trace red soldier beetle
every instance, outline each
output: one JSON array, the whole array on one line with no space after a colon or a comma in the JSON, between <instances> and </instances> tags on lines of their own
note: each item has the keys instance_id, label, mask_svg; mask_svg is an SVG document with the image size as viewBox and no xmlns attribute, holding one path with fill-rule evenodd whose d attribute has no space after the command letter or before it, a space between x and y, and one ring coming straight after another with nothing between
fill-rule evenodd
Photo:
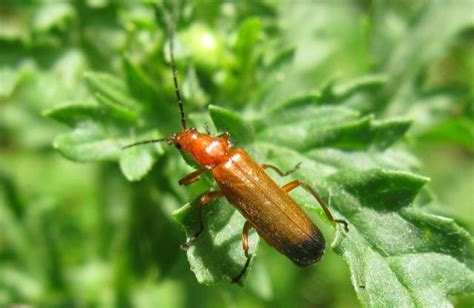
<instances>
[{"instance_id":1,"label":"red soldier beetle","mask_svg":"<svg viewBox=\"0 0 474 308\"><path fill-rule=\"evenodd\" d=\"M205 205L217 198L224 197L246 218L242 235L242 245L246 258L246 262L241 272L232 279L232 283L237 283L244 275L250 263L252 256L249 252L249 243L248 238L250 229L254 228L260 237L299 266L308 266L319 261L324 253L325 241L320 231L288 193L294 189L300 186L312 195L320 205L331 222L343 224L345 230L349 231L347 221L334 218L322 197L309 185L300 181L292 181L280 187L263 169L272 169L281 176L286 176L298 169L299 163L290 171L284 172L275 166L267 164L258 165L244 149L231 147L229 132L214 137L209 133L203 134L192 128L188 128L185 116L182 98L179 88L174 55L174 25L170 18L169 41L169 49L174 87L180 114L182 131L167 138L147 140L128 145L123 148L152 143L166 142L192 157L202 167L178 181L180 185L188 185L198 180L203 173L209 171L221 190L208 192L199 198L199 230L181 246L185 251L196 241L205 228L203 212Z\"/></svg>"}]
</instances>

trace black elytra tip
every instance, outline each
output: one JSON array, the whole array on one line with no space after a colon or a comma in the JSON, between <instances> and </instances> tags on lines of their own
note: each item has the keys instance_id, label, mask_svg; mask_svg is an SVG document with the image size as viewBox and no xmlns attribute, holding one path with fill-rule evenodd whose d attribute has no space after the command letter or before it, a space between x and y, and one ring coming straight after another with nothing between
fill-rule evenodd
<instances>
[{"instance_id":1,"label":"black elytra tip","mask_svg":"<svg viewBox=\"0 0 474 308\"><path fill-rule=\"evenodd\" d=\"M306 267L311 265L317 262L321 259L324 254L325 250L325 240L322 234L319 229L315 228L311 237L297 244L288 245L285 250L284 254L291 259L294 263L300 267Z\"/></svg>"}]
</instances>

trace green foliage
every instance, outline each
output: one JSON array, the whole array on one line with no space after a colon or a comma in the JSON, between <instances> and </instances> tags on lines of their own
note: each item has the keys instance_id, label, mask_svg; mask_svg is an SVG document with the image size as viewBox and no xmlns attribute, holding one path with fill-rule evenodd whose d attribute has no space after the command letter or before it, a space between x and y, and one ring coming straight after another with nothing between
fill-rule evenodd
<instances>
[{"instance_id":1,"label":"green foliage","mask_svg":"<svg viewBox=\"0 0 474 308\"><path fill-rule=\"evenodd\" d=\"M472 306L474 289L474 248L471 192L474 130L473 105L472 14L468 3L455 1L404 3L356 1L345 5L321 1L302 3L264 1L208 2L196 0L173 9L173 2L152 3L95 1L33 4L11 1L0 4L0 236L0 305L23 303L44 306L266 306L318 306L347 307L356 304L349 282L362 306L409 307ZM254 258L242 289L228 283L241 269L246 260L240 245L244 218L222 197L205 207L206 230L185 255L178 246L198 229L198 195L217 187L209 175L189 187L180 187L177 182L197 165L163 143L121 149L132 142L165 137L179 131L179 117L170 70L165 14L174 9L177 17L176 50L179 77L189 123L200 130L210 124L213 134L230 131L232 144L245 148L260 163L271 163L287 171L300 161L303 167L286 179L270 172L281 185L295 178L313 186L329 204L334 216L350 223L348 233L331 224L315 200L300 189L290 193L332 242L321 263L300 271L251 232L250 245Z\"/></svg>"}]
</instances>

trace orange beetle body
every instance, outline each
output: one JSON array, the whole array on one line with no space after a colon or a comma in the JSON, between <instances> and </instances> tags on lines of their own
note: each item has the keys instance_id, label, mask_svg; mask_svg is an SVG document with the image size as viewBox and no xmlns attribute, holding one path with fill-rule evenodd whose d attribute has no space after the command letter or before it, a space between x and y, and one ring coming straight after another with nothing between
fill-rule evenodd
<instances>
[{"instance_id":1,"label":"orange beetle body","mask_svg":"<svg viewBox=\"0 0 474 308\"><path fill-rule=\"evenodd\" d=\"M299 266L306 266L317 262L324 253L325 242L323 237L318 229L285 190L276 184L261 167L250 156L247 152L240 148L231 148L230 144L226 138L214 137L200 133L194 129L190 129L177 134L173 139L178 149L190 155L194 160L205 168L210 170L213 176L227 200L234 205L261 237L265 239L269 244L288 257Z\"/></svg>"}]
</instances>

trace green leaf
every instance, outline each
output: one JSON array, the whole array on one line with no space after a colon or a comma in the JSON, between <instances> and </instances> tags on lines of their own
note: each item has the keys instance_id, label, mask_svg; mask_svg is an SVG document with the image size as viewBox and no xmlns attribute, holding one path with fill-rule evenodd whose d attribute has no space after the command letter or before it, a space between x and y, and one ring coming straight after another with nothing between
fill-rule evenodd
<instances>
[{"instance_id":1,"label":"green leaf","mask_svg":"<svg viewBox=\"0 0 474 308\"><path fill-rule=\"evenodd\" d=\"M157 90L150 79L140 67L131 61L130 57L124 57L123 62L128 86L129 84L130 91L133 96L138 98L150 105L159 98Z\"/></svg>"},{"instance_id":2,"label":"green leaf","mask_svg":"<svg viewBox=\"0 0 474 308\"><path fill-rule=\"evenodd\" d=\"M270 109L274 113L278 114L284 110L288 110L288 109L301 107L301 106L318 105L322 102L323 97L320 91L316 91L318 92L303 95L291 98L278 103L273 103Z\"/></svg>"},{"instance_id":3,"label":"green leaf","mask_svg":"<svg viewBox=\"0 0 474 308\"><path fill-rule=\"evenodd\" d=\"M376 121L372 122L371 132L374 144L376 144L378 148L384 149L390 146L404 135L408 130L412 124L414 120L403 118L398 119L392 118L392 119Z\"/></svg>"},{"instance_id":4,"label":"green leaf","mask_svg":"<svg viewBox=\"0 0 474 308\"><path fill-rule=\"evenodd\" d=\"M267 68L272 72L277 70L281 68L282 66L291 62L294 58L295 53L297 48L293 47L292 47L287 48L282 50L278 50L270 59L270 57L265 59L267 63L266 64Z\"/></svg>"},{"instance_id":5,"label":"green leaf","mask_svg":"<svg viewBox=\"0 0 474 308\"><path fill-rule=\"evenodd\" d=\"M233 60L229 65L231 69L227 73L227 78L222 86L228 92L224 95L233 97L231 103L243 105L243 103L247 103L248 98L254 93L256 89L255 84L256 80L257 54L258 41L262 33L262 24L259 18L249 18L243 22L239 27L236 40L232 50L233 54Z\"/></svg>"},{"instance_id":6,"label":"green leaf","mask_svg":"<svg viewBox=\"0 0 474 308\"><path fill-rule=\"evenodd\" d=\"M103 112L97 104L89 103L68 103L54 107L43 112L43 115L64 123L72 127L82 122L87 121L97 121L101 120L103 116Z\"/></svg>"},{"instance_id":7,"label":"green leaf","mask_svg":"<svg viewBox=\"0 0 474 308\"><path fill-rule=\"evenodd\" d=\"M119 161L122 172L129 181L137 181L143 178L151 169L156 160L156 156L164 154L161 144L158 143L153 145L132 147L121 151ZM139 137L137 140L145 140L156 139L162 137L156 130L155 132L146 134Z\"/></svg>"},{"instance_id":8,"label":"green leaf","mask_svg":"<svg viewBox=\"0 0 474 308\"><path fill-rule=\"evenodd\" d=\"M412 202L418 192L428 181L428 179L404 172L387 171L380 169L369 170L362 172L353 172L349 169L348 171L340 172L335 175L331 176L331 180L344 185L344 189L348 194L357 195L359 201L367 207L371 207L376 210L396 211Z\"/></svg>"},{"instance_id":9,"label":"green leaf","mask_svg":"<svg viewBox=\"0 0 474 308\"><path fill-rule=\"evenodd\" d=\"M390 76L390 81L383 90L385 104L377 104L376 109L385 108L384 113L390 115L406 115L411 109L413 102L421 92L416 84L419 75L423 73L429 65L438 60L453 45L456 37L465 30L472 28L474 18L470 11L471 3L450 0L441 2L430 2L424 7L420 8L415 22L404 29L398 40L389 42L383 36L388 34L384 31L380 31L375 39L381 42L385 42L384 48L392 48L391 53L381 66ZM388 10L382 10L386 4L380 4L377 21L385 24L389 19L385 14L393 14ZM450 18L448 23L444 17L449 10ZM439 29L434 36L432 29ZM387 29L381 25L380 29Z\"/></svg>"},{"instance_id":10,"label":"green leaf","mask_svg":"<svg viewBox=\"0 0 474 308\"><path fill-rule=\"evenodd\" d=\"M115 118L124 120L128 122L132 122L132 123L136 121L138 117L138 113L132 109L119 103L116 101L101 93L96 93L95 96L98 102L99 102L104 106L110 110L110 116Z\"/></svg>"},{"instance_id":11,"label":"green leaf","mask_svg":"<svg viewBox=\"0 0 474 308\"><path fill-rule=\"evenodd\" d=\"M0 194L5 200L9 210L13 215L15 217L18 219L22 218L24 214L24 209L25 205L19 194L18 189L15 184L11 177L4 173L0 171Z\"/></svg>"},{"instance_id":12,"label":"green leaf","mask_svg":"<svg viewBox=\"0 0 474 308\"><path fill-rule=\"evenodd\" d=\"M54 3L49 3L41 5L39 9L37 10L33 20L33 29L37 32L47 32L54 28L65 28L67 24L70 20L74 18L75 12L72 7L69 3L61 2Z\"/></svg>"},{"instance_id":13,"label":"green leaf","mask_svg":"<svg viewBox=\"0 0 474 308\"><path fill-rule=\"evenodd\" d=\"M361 168L366 169L381 167L385 169L411 171L420 169L420 163L412 154L400 149L387 149L382 152L376 148L365 150L355 151L357 150L347 151L341 151L337 149L329 148L318 148L306 152L306 155L316 161L321 161L328 165L338 169L350 169L355 166L361 166Z\"/></svg>"},{"instance_id":14,"label":"green leaf","mask_svg":"<svg viewBox=\"0 0 474 308\"><path fill-rule=\"evenodd\" d=\"M351 224L349 233L338 237L333 246L336 251L344 257L349 264L352 275L352 282L360 300L370 306L420 306L424 307L449 306L448 295L474 291L474 242L469 234L450 219L428 214L408 205L427 179L405 173L377 170L358 171L354 170L337 173L329 178L333 184L332 204Z\"/></svg>"},{"instance_id":15,"label":"green leaf","mask_svg":"<svg viewBox=\"0 0 474 308\"><path fill-rule=\"evenodd\" d=\"M256 18L251 18L242 23L240 27L235 45L235 51L237 59L237 68L241 71L243 76L250 71L251 67L254 63L254 49L261 31L262 26L260 19Z\"/></svg>"},{"instance_id":16,"label":"green leaf","mask_svg":"<svg viewBox=\"0 0 474 308\"><path fill-rule=\"evenodd\" d=\"M448 142L459 145L473 152L474 152L474 122L470 119L460 117L456 118L450 119L445 120L431 128L430 130L423 133L419 136L420 139L430 141L444 142Z\"/></svg>"},{"instance_id":17,"label":"green leaf","mask_svg":"<svg viewBox=\"0 0 474 308\"><path fill-rule=\"evenodd\" d=\"M85 78L91 91L100 97L104 99L104 103L111 108L116 110L119 113L124 111L122 110L129 110L128 112L137 111L139 106L138 102L134 100L130 93L126 84L111 75L103 73L92 73L90 72L85 74Z\"/></svg>"},{"instance_id":18,"label":"green leaf","mask_svg":"<svg viewBox=\"0 0 474 308\"><path fill-rule=\"evenodd\" d=\"M252 127L247 124L238 114L229 110L213 105L209 105L208 109L211 117L215 125L219 132L231 132L231 139L235 141L237 145L244 145L249 143L253 140L254 136Z\"/></svg>"},{"instance_id":19,"label":"green leaf","mask_svg":"<svg viewBox=\"0 0 474 308\"><path fill-rule=\"evenodd\" d=\"M94 93L98 103L70 103L54 107L44 112L45 116L55 119L72 127L74 131L62 135L56 138L54 145L65 157L75 161L84 162L103 160L110 160L119 161L121 170L128 180L135 181L142 179L151 169L158 155L163 154L160 144L155 147L147 146L129 149L122 151L121 147L139 140L155 139L161 136L155 128L144 125L143 120L139 129L127 130L128 125L136 123L143 110L129 91L127 85L120 80L108 74L96 73L87 73L86 77L89 87ZM130 74L130 83L135 84L130 87L138 91L138 84L145 80L136 67L129 63L128 67Z\"/></svg>"},{"instance_id":20,"label":"green leaf","mask_svg":"<svg viewBox=\"0 0 474 308\"><path fill-rule=\"evenodd\" d=\"M9 97L25 75L26 70L23 68L10 69L3 66L0 70L0 99L4 99Z\"/></svg>"},{"instance_id":21,"label":"green leaf","mask_svg":"<svg viewBox=\"0 0 474 308\"><path fill-rule=\"evenodd\" d=\"M326 95L323 101L327 101L332 102L332 101L339 102L344 100L348 98L354 94L362 92L368 92L375 91L385 85L388 81L388 76L380 74L370 75L362 76L358 78L345 83L337 84L330 84L329 86L330 88L322 92L330 93L330 98Z\"/></svg>"},{"instance_id":22,"label":"green leaf","mask_svg":"<svg viewBox=\"0 0 474 308\"><path fill-rule=\"evenodd\" d=\"M270 101L267 102L269 109L275 112L285 109L294 108L299 106L312 105L332 105L345 103L347 108L355 108L350 105L354 103L350 99L357 95L360 96L377 90L387 83L388 77L382 74L370 74L343 82L337 82L337 80L333 78L328 80L321 86L317 89L301 95L282 100L277 103Z\"/></svg>"},{"instance_id":23,"label":"green leaf","mask_svg":"<svg viewBox=\"0 0 474 308\"><path fill-rule=\"evenodd\" d=\"M120 167L127 180L131 181L135 181L139 180L146 175L153 165L154 163L154 158L152 154L148 151L142 148L134 147L123 151L120 156Z\"/></svg>"},{"instance_id":24,"label":"green leaf","mask_svg":"<svg viewBox=\"0 0 474 308\"><path fill-rule=\"evenodd\" d=\"M86 162L100 160L116 160L120 152L120 144L115 140L108 138L100 128L93 124L89 124L77 128L73 131L59 136L55 139L53 146L64 156L72 160L82 162Z\"/></svg>"},{"instance_id":25,"label":"green leaf","mask_svg":"<svg viewBox=\"0 0 474 308\"><path fill-rule=\"evenodd\" d=\"M206 224L206 230L195 244L188 249L187 254L191 269L194 272L199 283L209 285L213 285L224 279L230 280L238 275L246 262L246 258L242 249L241 238L242 229L245 219L229 204L225 201L221 199L206 205L206 211L204 217ZM184 226L188 238L192 236L199 228L198 212L199 206L198 200L195 201L182 207L173 213L174 217ZM255 233L251 233L249 240L251 247L250 253L255 254L258 243L258 237Z\"/></svg>"},{"instance_id":26,"label":"green leaf","mask_svg":"<svg viewBox=\"0 0 474 308\"><path fill-rule=\"evenodd\" d=\"M354 120L351 118L351 114L342 109L324 108L316 108L314 113L304 108L308 111L304 114L299 114L301 118L295 118L290 114L283 124L276 124L263 130L258 135L261 139L279 142L304 151L324 146L330 146L351 149L355 149L366 148L370 146L375 146L381 148L386 148L403 136L411 124L410 120L403 119L399 120L374 121L371 116ZM294 125L298 120L299 126ZM287 113L282 111L283 116Z\"/></svg>"}]
</instances>

